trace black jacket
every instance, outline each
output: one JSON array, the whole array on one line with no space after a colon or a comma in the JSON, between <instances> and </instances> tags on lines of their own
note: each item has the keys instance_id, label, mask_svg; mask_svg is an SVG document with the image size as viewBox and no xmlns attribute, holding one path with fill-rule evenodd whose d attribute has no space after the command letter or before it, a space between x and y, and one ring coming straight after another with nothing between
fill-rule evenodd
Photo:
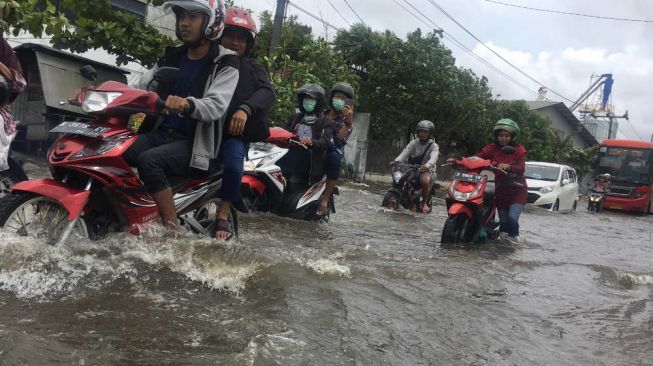
<instances>
[{"instance_id":1,"label":"black jacket","mask_svg":"<svg viewBox=\"0 0 653 366\"><path fill-rule=\"evenodd\" d=\"M325 115L321 113L317 120L312 125L312 144L309 150L311 154L311 170L310 177L312 182L320 181L325 173L325 159L328 146L333 143L333 131L335 123ZM305 113L296 113L290 117L286 123L285 129L291 132L295 132L296 126L302 122L305 116Z\"/></svg>"},{"instance_id":2,"label":"black jacket","mask_svg":"<svg viewBox=\"0 0 653 366\"><path fill-rule=\"evenodd\" d=\"M269 135L269 110L275 100L275 91L273 86L269 80L267 70L253 59L241 57L239 60L240 75L234 96L231 102L225 123L225 136L232 136L227 133L233 113L240 109L244 111L249 115L244 129L243 136L237 136L248 142L265 141Z\"/></svg>"}]
</instances>

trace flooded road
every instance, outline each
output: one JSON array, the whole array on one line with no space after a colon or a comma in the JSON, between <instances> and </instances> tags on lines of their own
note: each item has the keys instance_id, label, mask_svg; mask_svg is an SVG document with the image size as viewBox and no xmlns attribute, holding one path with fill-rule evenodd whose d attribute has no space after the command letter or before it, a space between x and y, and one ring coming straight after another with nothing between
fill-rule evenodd
<instances>
[{"instance_id":1,"label":"flooded road","mask_svg":"<svg viewBox=\"0 0 653 366\"><path fill-rule=\"evenodd\" d=\"M373 365L653 365L653 217L612 213L555 214L528 208L522 217L522 242L517 246L495 243L469 248L441 249L438 242L446 214L440 201L429 217L380 210L381 190L346 185L336 201L338 212L328 224L305 223L266 215L241 215L241 241L222 245L190 234L177 235L154 228L141 238L119 233L97 242L76 241L65 247L52 247L0 231L0 364L77 364Z\"/></svg>"}]
</instances>

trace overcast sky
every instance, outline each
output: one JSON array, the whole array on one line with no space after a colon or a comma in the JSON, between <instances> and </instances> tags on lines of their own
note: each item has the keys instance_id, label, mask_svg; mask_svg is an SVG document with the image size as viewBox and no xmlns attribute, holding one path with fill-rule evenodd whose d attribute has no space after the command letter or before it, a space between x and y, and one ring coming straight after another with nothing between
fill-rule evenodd
<instances>
[{"instance_id":1,"label":"overcast sky","mask_svg":"<svg viewBox=\"0 0 653 366\"><path fill-rule=\"evenodd\" d=\"M499 5L482 0L434 0L444 9L485 44L544 85L572 100L576 99L588 88L591 74L612 73L615 80L613 88L613 102L616 114L622 115L627 109L631 118L630 123L620 122L620 137L650 139L653 132L653 43L650 39L653 34L653 23L626 22L538 12ZM568 12L653 21L653 0L501 0L502 2ZM402 37L416 28L428 29L422 20L416 19L392 0L346 0L373 30L389 29ZM467 34L426 0L407 0L451 35L504 72L534 90L540 87L499 59L480 43ZM473 69L476 74L488 76L494 94L500 94L502 98L535 100L537 95L518 86L481 63L450 42L445 41L456 57L458 65ZM327 0L294 0L298 5L337 27L349 27ZM287 15L298 15L301 22L311 25L315 34L325 36L324 25L289 5ZM235 2L259 12L274 9L275 0L250 0ZM343 0L329 0L349 23L355 23L359 20ZM549 91L548 98L556 101L563 100ZM404 0L396 0L408 9L416 13ZM336 32L330 28L326 34L330 39Z\"/></svg>"},{"instance_id":2,"label":"overcast sky","mask_svg":"<svg viewBox=\"0 0 653 366\"><path fill-rule=\"evenodd\" d=\"M613 99L615 114L622 115L627 109L631 118L630 123L620 122L619 137L650 139L653 132L653 43L646 36L653 36L653 23L616 21L538 12L499 5L483 0L434 0L453 17L481 40L482 44L475 40L433 6L428 0L346 0L369 26L378 31L389 29L401 37L419 27L424 30L432 28L402 9L395 1L416 13L405 1L416 7L440 27L495 66L532 90L537 90L540 86L519 73L490 52L483 44L493 49L527 74L549 88L574 101L589 85L591 75L609 73L614 75ZM509 3L568 12L653 21L653 0L498 0ZM534 100L538 96L532 91L528 91L487 67L445 39L445 43L453 51L459 66L470 68L478 75L485 75L489 80L494 93L506 99L519 99ZM347 22L354 23L359 20L343 0L293 0L300 6L337 27L348 27ZM287 15L297 15L302 23L312 26L315 35L331 38L335 36L335 30L328 29L320 22L289 5ZM236 4L260 12L267 10L274 12L276 0L236 0ZM109 62L113 62L102 51L95 51L87 56ZM138 64L126 65L131 70L143 70ZM548 98L557 101L562 99L549 91ZM331 3L338 9L342 17L332 8Z\"/></svg>"}]
</instances>

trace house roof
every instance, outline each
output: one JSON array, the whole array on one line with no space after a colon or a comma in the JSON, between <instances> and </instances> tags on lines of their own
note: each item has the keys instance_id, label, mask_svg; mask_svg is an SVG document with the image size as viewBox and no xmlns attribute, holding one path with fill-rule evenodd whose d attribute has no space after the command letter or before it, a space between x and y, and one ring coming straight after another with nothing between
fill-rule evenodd
<instances>
[{"instance_id":1,"label":"house roof","mask_svg":"<svg viewBox=\"0 0 653 366\"><path fill-rule=\"evenodd\" d=\"M537 110L547 108L553 108L558 111L573 128L578 131L581 138L585 141L588 146L598 145L598 141L596 139L581 123L566 105L562 102L540 101L526 101L530 111L531 110Z\"/></svg>"},{"instance_id":2,"label":"house roof","mask_svg":"<svg viewBox=\"0 0 653 366\"><path fill-rule=\"evenodd\" d=\"M13 48L16 50L32 50L35 52L42 52L56 55L60 57L71 59L80 62L84 64L89 64L96 67L99 67L123 74L127 74L131 72L127 70L113 65L93 60L77 55L58 49L44 45L40 44L32 43L25 43Z\"/></svg>"}]
</instances>

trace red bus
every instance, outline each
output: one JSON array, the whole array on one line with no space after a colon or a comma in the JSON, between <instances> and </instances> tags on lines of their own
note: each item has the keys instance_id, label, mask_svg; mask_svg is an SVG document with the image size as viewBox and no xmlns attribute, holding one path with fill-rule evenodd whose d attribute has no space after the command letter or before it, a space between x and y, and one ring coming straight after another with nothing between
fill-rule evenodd
<instances>
[{"instance_id":1,"label":"red bus","mask_svg":"<svg viewBox=\"0 0 653 366\"><path fill-rule=\"evenodd\" d=\"M609 139L603 141L600 146L596 170L596 175L608 173L612 176L612 186L609 193L605 199L604 208L613 209L626 211L648 213L653 212L651 207L653 178L653 143L637 140Z\"/></svg>"}]
</instances>

